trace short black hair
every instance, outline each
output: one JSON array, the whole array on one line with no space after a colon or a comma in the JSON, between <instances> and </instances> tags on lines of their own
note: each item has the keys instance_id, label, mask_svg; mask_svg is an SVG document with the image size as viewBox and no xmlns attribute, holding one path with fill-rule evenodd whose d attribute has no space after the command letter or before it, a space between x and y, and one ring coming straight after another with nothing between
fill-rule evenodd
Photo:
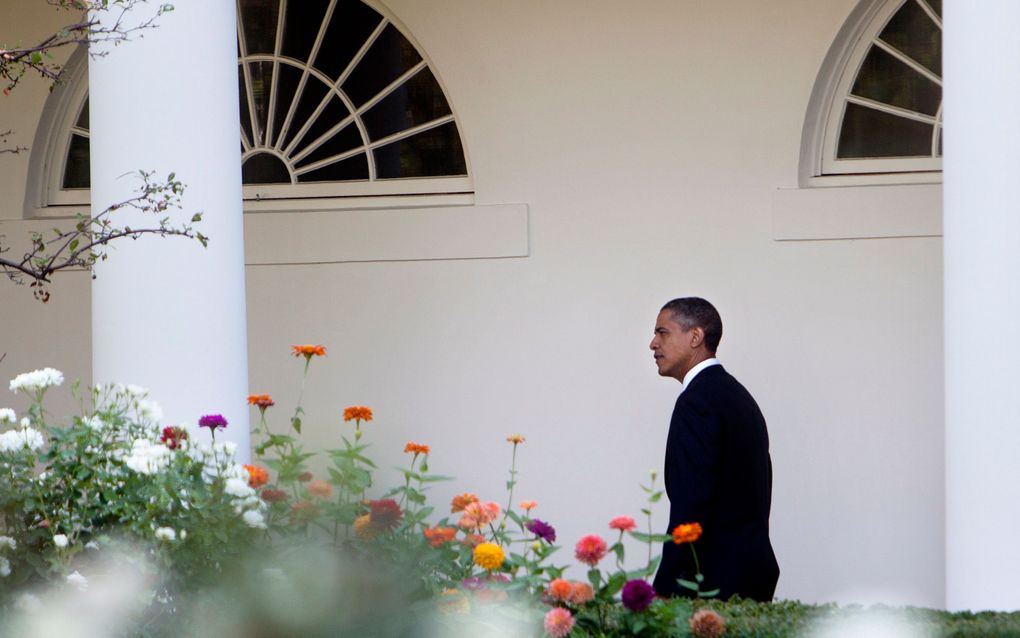
<instances>
[{"instance_id":1,"label":"short black hair","mask_svg":"<svg viewBox=\"0 0 1020 638\"><path fill-rule=\"evenodd\" d=\"M661 310L670 312L672 320L682 326L685 331L699 326L705 333L705 344L710 353L715 354L722 336L722 322L719 313L711 303L704 299L696 297L686 297L671 300L663 306Z\"/></svg>"}]
</instances>

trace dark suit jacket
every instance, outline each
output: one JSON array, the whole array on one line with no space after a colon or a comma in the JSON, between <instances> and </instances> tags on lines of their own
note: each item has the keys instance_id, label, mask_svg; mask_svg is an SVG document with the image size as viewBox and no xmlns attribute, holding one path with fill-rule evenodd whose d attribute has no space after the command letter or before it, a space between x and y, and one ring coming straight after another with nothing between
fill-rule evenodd
<instances>
[{"instance_id":1,"label":"dark suit jacket","mask_svg":"<svg viewBox=\"0 0 1020 638\"><path fill-rule=\"evenodd\" d=\"M671 420L666 449L664 480L670 504L669 532L682 523L700 522L704 533L694 545L704 579L702 592L720 588L719 597L725 599L735 595L760 601L772 600L780 571L769 538L772 472L766 423L758 406L746 389L720 365L712 365L698 373L677 399ZM667 542L653 586L660 595L692 595L691 590L677 586L676 578L693 581L696 572L690 546Z\"/></svg>"}]
</instances>

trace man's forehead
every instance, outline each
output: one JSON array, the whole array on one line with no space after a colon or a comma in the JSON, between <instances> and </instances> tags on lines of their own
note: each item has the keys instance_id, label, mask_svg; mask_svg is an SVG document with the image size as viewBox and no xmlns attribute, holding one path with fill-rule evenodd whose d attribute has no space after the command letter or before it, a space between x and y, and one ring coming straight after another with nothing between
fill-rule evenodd
<instances>
[{"instance_id":1,"label":"man's forehead","mask_svg":"<svg viewBox=\"0 0 1020 638\"><path fill-rule=\"evenodd\" d=\"M669 330L683 330L682 326L673 319L672 313L667 310L661 310L656 319L656 330L664 329Z\"/></svg>"}]
</instances>

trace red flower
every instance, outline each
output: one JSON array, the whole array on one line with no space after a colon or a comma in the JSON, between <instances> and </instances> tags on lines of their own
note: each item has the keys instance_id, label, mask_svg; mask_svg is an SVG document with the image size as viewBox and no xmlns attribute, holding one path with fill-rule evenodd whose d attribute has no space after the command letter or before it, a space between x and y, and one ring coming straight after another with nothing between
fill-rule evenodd
<instances>
[{"instance_id":1,"label":"red flower","mask_svg":"<svg viewBox=\"0 0 1020 638\"><path fill-rule=\"evenodd\" d=\"M244 467L249 476L248 482L249 486L256 489L267 483L269 479L268 471L264 468L259 466L245 464Z\"/></svg>"},{"instance_id":2,"label":"red flower","mask_svg":"<svg viewBox=\"0 0 1020 638\"><path fill-rule=\"evenodd\" d=\"M317 356L322 357L326 356L326 348L321 345L292 345L292 354L295 356L305 356L309 361L312 356Z\"/></svg>"},{"instance_id":3,"label":"red flower","mask_svg":"<svg viewBox=\"0 0 1020 638\"><path fill-rule=\"evenodd\" d=\"M403 513L396 501L392 499L368 500L372 525L377 528L390 530L396 527L402 519Z\"/></svg>"},{"instance_id":4,"label":"red flower","mask_svg":"<svg viewBox=\"0 0 1020 638\"><path fill-rule=\"evenodd\" d=\"M187 431L183 427L177 426L168 426L163 428L160 440L168 449L177 449L183 441L188 440L189 436Z\"/></svg>"}]
</instances>

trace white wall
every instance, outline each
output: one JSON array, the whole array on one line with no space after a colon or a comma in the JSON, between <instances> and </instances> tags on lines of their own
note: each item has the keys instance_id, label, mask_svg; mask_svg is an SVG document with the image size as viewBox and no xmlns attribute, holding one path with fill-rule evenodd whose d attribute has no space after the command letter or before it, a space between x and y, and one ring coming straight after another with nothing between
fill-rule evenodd
<instances>
[{"instance_id":1,"label":"white wall","mask_svg":"<svg viewBox=\"0 0 1020 638\"><path fill-rule=\"evenodd\" d=\"M427 52L453 103L469 155L478 204L526 204L529 218L529 256L515 258L248 266L248 290L251 391L273 393L282 427L298 388L300 363L286 354L290 343L324 343L330 356L314 363L306 395L307 439L318 446L334 445L343 427L339 415L345 404L370 404L377 412L367 436L383 470L405 462L401 449L409 439L431 444L433 471L458 477L434 489L440 504L461 490L503 502L511 433L523 432L518 497L539 500L535 515L554 524L565 547L559 561L568 562L575 539L590 531L609 535L608 519L619 514L638 515L648 469L661 467L669 416L679 385L657 377L647 346L657 308L672 297L697 293L718 305L726 327L719 357L757 398L769 422L775 471L772 535L782 570L778 596L813 601L878 601L940 606L944 603L942 449L941 240L932 238L831 241L774 241L772 200L776 188L796 188L804 112L819 65L854 1L742 3L679 2L388 0L389 7ZM0 305L18 308L18 324L3 323L21 362L36 348L82 352L88 342L85 324L56 335L32 317L52 317L51 308L31 306L24 291L0 287ZM25 94L21 109L38 108L37 94ZM665 526L665 502L656 511L656 527ZM19 216L9 203L0 216ZM5 123L12 107L0 102Z\"/></svg>"}]
</instances>

